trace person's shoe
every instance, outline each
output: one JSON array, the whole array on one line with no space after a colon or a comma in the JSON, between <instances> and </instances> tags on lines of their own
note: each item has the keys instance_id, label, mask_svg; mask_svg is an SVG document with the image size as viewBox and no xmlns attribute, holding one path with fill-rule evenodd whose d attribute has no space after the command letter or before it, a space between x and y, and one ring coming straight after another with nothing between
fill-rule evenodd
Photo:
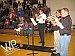
<instances>
[{"instance_id":1,"label":"person's shoe","mask_svg":"<svg viewBox=\"0 0 75 56\"><path fill-rule=\"evenodd\" d=\"M16 29L17 28L13 29L16 30Z\"/></svg>"},{"instance_id":2,"label":"person's shoe","mask_svg":"<svg viewBox=\"0 0 75 56\"><path fill-rule=\"evenodd\" d=\"M43 43L41 41L37 43Z\"/></svg>"},{"instance_id":3,"label":"person's shoe","mask_svg":"<svg viewBox=\"0 0 75 56\"><path fill-rule=\"evenodd\" d=\"M58 52L53 52L54 54L58 54Z\"/></svg>"},{"instance_id":4,"label":"person's shoe","mask_svg":"<svg viewBox=\"0 0 75 56\"><path fill-rule=\"evenodd\" d=\"M44 44L42 44L42 47L44 47Z\"/></svg>"},{"instance_id":5,"label":"person's shoe","mask_svg":"<svg viewBox=\"0 0 75 56\"><path fill-rule=\"evenodd\" d=\"M53 51L56 49L53 49L55 48L51 49Z\"/></svg>"},{"instance_id":6,"label":"person's shoe","mask_svg":"<svg viewBox=\"0 0 75 56\"><path fill-rule=\"evenodd\" d=\"M51 56L60 56L60 54L58 53L52 53Z\"/></svg>"}]
</instances>

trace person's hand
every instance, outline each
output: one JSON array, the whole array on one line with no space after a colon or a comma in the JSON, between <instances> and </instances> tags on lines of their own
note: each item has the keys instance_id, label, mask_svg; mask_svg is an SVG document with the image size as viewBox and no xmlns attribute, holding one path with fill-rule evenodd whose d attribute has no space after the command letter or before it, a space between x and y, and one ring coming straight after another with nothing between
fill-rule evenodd
<instances>
[{"instance_id":1,"label":"person's hand","mask_svg":"<svg viewBox=\"0 0 75 56\"><path fill-rule=\"evenodd\" d=\"M39 17L38 14L35 14L35 17L38 18Z\"/></svg>"},{"instance_id":2,"label":"person's hand","mask_svg":"<svg viewBox=\"0 0 75 56\"><path fill-rule=\"evenodd\" d=\"M55 21L51 21L51 22L53 25L54 26L58 25L57 24Z\"/></svg>"}]
</instances>

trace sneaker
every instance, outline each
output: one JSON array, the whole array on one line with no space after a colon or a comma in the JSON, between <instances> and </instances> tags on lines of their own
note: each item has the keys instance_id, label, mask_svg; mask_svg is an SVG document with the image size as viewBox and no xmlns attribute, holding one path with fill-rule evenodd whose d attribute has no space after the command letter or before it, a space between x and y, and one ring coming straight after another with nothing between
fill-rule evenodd
<instances>
[{"instance_id":1,"label":"sneaker","mask_svg":"<svg viewBox=\"0 0 75 56\"><path fill-rule=\"evenodd\" d=\"M41 41L37 43L43 43Z\"/></svg>"},{"instance_id":2,"label":"sneaker","mask_svg":"<svg viewBox=\"0 0 75 56\"><path fill-rule=\"evenodd\" d=\"M58 52L53 52L54 54L58 54Z\"/></svg>"},{"instance_id":3,"label":"sneaker","mask_svg":"<svg viewBox=\"0 0 75 56\"><path fill-rule=\"evenodd\" d=\"M16 30L16 29L17 28L13 29Z\"/></svg>"},{"instance_id":4,"label":"sneaker","mask_svg":"<svg viewBox=\"0 0 75 56\"><path fill-rule=\"evenodd\" d=\"M55 48L51 49L53 51L56 49L53 49Z\"/></svg>"}]
</instances>

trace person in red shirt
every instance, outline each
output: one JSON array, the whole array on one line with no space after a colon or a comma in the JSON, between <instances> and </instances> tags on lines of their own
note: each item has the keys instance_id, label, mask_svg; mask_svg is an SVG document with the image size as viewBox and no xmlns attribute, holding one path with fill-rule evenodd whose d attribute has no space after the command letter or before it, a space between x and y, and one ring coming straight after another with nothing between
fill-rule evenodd
<instances>
[{"instance_id":1,"label":"person in red shirt","mask_svg":"<svg viewBox=\"0 0 75 56\"><path fill-rule=\"evenodd\" d=\"M7 18L5 21L5 24L10 24L10 22Z\"/></svg>"},{"instance_id":2,"label":"person in red shirt","mask_svg":"<svg viewBox=\"0 0 75 56\"><path fill-rule=\"evenodd\" d=\"M5 21L5 28L7 26L9 29L10 21L8 15Z\"/></svg>"},{"instance_id":3,"label":"person in red shirt","mask_svg":"<svg viewBox=\"0 0 75 56\"><path fill-rule=\"evenodd\" d=\"M14 22L15 21L17 16L15 12L13 10L12 14L12 18Z\"/></svg>"},{"instance_id":4,"label":"person in red shirt","mask_svg":"<svg viewBox=\"0 0 75 56\"><path fill-rule=\"evenodd\" d=\"M7 16L5 22L5 24L10 24L9 16Z\"/></svg>"}]
</instances>

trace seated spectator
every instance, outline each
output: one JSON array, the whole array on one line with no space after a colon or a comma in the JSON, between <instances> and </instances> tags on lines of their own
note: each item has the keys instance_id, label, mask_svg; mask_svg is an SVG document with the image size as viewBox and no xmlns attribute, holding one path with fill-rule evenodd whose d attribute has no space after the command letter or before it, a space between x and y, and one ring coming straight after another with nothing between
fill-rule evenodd
<instances>
[{"instance_id":1,"label":"seated spectator","mask_svg":"<svg viewBox=\"0 0 75 56\"><path fill-rule=\"evenodd\" d=\"M5 24L10 24L10 21L8 15L5 21Z\"/></svg>"},{"instance_id":2,"label":"seated spectator","mask_svg":"<svg viewBox=\"0 0 75 56\"><path fill-rule=\"evenodd\" d=\"M21 32L22 29L23 31L23 27L24 25L21 21L18 25L18 28L13 30L16 30L17 34L18 35L22 35L20 34Z\"/></svg>"},{"instance_id":3,"label":"seated spectator","mask_svg":"<svg viewBox=\"0 0 75 56\"><path fill-rule=\"evenodd\" d=\"M0 28L2 28L3 30L4 26L5 21L3 17L1 17L0 20Z\"/></svg>"},{"instance_id":4,"label":"seated spectator","mask_svg":"<svg viewBox=\"0 0 75 56\"><path fill-rule=\"evenodd\" d=\"M39 0L37 7L40 8L41 8L41 2Z\"/></svg>"},{"instance_id":5,"label":"seated spectator","mask_svg":"<svg viewBox=\"0 0 75 56\"><path fill-rule=\"evenodd\" d=\"M13 6L11 5L10 4L9 13L12 13L13 11Z\"/></svg>"},{"instance_id":6,"label":"seated spectator","mask_svg":"<svg viewBox=\"0 0 75 56\"><path fill-rule=\"evenodd\" d=\"M12 20L15 21L17 16L14 10L12 13Z\"/></svg>"},{"instance_id":7,"label":"seated spectator","mask_svg":"<svg viewBox=\"0 0 75 56\"><path fill-rule=\"evenodd\" d=\"M13 3L13 9L18 8L18 3L14 0Z\"/></svg>"},{"instance_id":8,"label":"seated spectator","mask_svg":"<svg viewBox=\"0 0 75 56\"><path fill-rule=\"evenodd\" d=\"M5 21L5 28L7 25L8 29L10 25L10 21L8 17L8 15Z\"/></svg>"},{"instance_id":9,"label":"seated spectator","mask_svg":"<svg viewBox=\"0 0 75 56\"><path fill-rule=\"evenodd\" d=\"M22 3L19 3L18 6L18 10L19 12L20 8L24 8L22 7Z\"/></svg>"},{"instance_id":10,"label":"seated spectator","mask_svg":"<svg viewBox=\"0 0 75 56\"><path fill-rule=\"evenodd\" d=\"M14 29L17 29L18 27L19 22L20 22L18 17L16 17L16 19L14 23Z\"/></svg>"},{"instance_id":11,"label":"seated spectator","mask_svg":"<svg viewBox=\"0 0 75 56\"><path fill-rule=\"evenodd\" d=\"M22 21L23 24L24 16L24 12L22 8L20 8L20 10L18 12L19 17L20 21Z\"/></svg>"},{"instance_id":12,"label":"seated spectator","mask_svg":"<svg viewBox=\"0 0 75 56\"><path fill-rule=\"evenodd\" d=\"M32 31L33 25L32 23L28 23L26 20L24 27L24 30L26 30L26 36L29 36Z\"/></svg>"}]
</instances>

